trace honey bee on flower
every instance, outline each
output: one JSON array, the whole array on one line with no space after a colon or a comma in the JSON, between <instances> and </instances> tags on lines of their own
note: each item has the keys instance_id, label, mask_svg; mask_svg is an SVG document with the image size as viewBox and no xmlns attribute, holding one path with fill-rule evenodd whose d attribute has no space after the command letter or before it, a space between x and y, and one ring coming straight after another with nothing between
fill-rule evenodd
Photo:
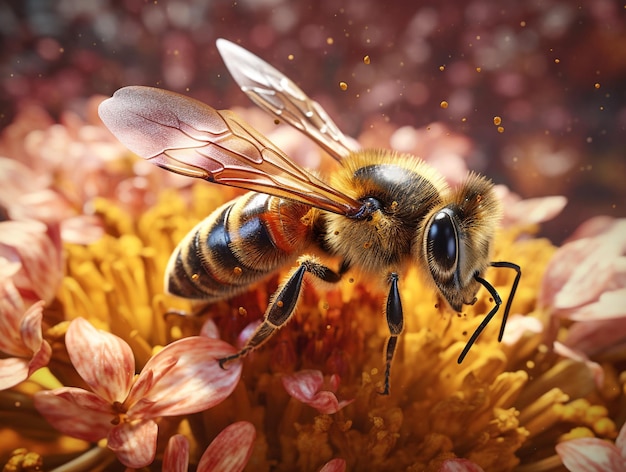
<instances>
[{"instance_id":1,"label":"honey bee on flower","mask_svg":"<svg viewBox=\"0 0 626 472\"><path fill-rule=\"evenodd\" d=\"M503 303L499 293L483 276L488 267L514 269L517 274L504 310L500 338L522 270L512 262L491 262L492 242L502 210L490 180L472 173L457 187L450 189L441 176L419 158L390 151L355 149L353 142L345 137L324 110L274 67L237 45L221 39L216 44L233 77L248 96L261 107L300 130L327 151L342 167L327 182L296 164L266 138L230 111L219 111L182 95L147 87L125 87L100 105L99 113L104 123L130 150L171 172L253 191L218 208L187 235L173 253L166 271L166 287L169 292L187 298L214 301L237 295L285 266L294 266L271 300L261 325L238 353L219 359L223 367L266 343L292 316L298 304L305 278L314 278L329 284L337 283L350 271L356 272L387 293L383 308L389 330L386 348L382 394L389 394L391 366L404 325L401 286L408 265L415 265L451 308L459 313L464 305L474 305L479 287L485 287L495 302L458 357L459 364ZM337 267L330 267L319 255L340 259Z\"/></svg>"}]
</instances>

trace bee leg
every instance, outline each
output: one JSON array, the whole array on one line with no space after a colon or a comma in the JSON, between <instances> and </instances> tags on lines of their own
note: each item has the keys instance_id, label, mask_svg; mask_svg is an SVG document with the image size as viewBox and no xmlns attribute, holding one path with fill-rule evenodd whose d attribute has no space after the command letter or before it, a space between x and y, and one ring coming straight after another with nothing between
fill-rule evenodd
<instances>
[{"instance_id":1,"label":"bee leg","mask_svg":"<svg viewBox=\"0 0 626 472\"><path fill-rule=\"evenodd\" d=\"M397 345L398 337L403 332L403 313L399 290L398 289L398 273L390 273L390 288L386 303L385 312L390 333L390 336L386 344L385 351L385 365L384 384L383 391L379 392L382 395L388 395L390 390L390 373L391 365Z\"/></svg>"},{"instance_id":2,"label":"bee leg","mask_svg":"<svg viewBox=\"0 0 626 472\"><path fill-rule=\"evenodd\" d=\"M226 364L232 361L243 357L266 342L276 331L286 324L293 314L302 291L302 284L306 271L322 280L332 283L340 281L342 272L338 273L310 258L306 257L301 260L300 264L276 292L264 316L263 321L240 351L230 356L218 359L220 366L225 369Z\"/></svg>"}]
</instances>

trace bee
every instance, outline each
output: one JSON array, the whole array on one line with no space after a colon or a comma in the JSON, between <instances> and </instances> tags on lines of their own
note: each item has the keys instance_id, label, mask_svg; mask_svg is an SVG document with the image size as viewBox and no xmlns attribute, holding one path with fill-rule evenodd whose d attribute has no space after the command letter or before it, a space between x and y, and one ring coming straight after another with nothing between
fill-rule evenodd
<instances>
[{"instance_id":1,"label":"bee","mask_svg":"<svg viewBox=\"0 0 626 472\"><path fill-rule=\"evenodd\" d=\"M252 191L221 206L189 232L173 252L166 269L166 288L171 294L210 302L234 296L290 264L292 268L273 296L258 328L239 352L219 360L222 367L261 346L289 321L297 305L305 278L316 278L328 283L337 283L350 270L358 271L368 280L381 284L386 294L383 309L390 333L384 348L385 371L381 394L389 394L391 365L404 324L401 294L402 275L409 264L415 264L452 309L459 313L464 305L474 304L479 287L484 286L495 303L458 357L459 364L503 303L499 294L483 276L489 266L513 269L516 274L503 315L499 338L503 335L506 319L522 272L519 266L510 262L490 262L492 243L502 210L490 180L472 172L460 186L451 189L435 170L414 156L387 150L360 149L345 136L318 103L309 98L296 84L264 60L235 44L219 38L216 45L233 78L254 103L311 138L340 164L326 181L292 161L275 145L231 111L215 109L196 100L164 90L140 86L123 87L99 106L99 115L107 127L128 149L171 172ZM339 261L334 269L322 261L325 255Z\"/></svg>"}]
</instances>

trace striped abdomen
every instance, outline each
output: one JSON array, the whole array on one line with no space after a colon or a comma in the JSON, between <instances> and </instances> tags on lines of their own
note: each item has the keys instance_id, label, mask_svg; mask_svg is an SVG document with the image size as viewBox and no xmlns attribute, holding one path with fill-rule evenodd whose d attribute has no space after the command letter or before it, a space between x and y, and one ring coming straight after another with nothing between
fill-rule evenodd
<instances>
[{"instance_id":1,"label":"striped abdomen","mask_svg":"<svg viewBox=\"0 0 626 472\"><path fill-rule=\"evenodd\" d=\"M165 284L168 292L182 297L196 299L215 299L227 298L245 290L250 285L269 275L279 268L294 260L310 242L311 227L303 217L310 211L310 207L260 193L248 193L220 207L188 233L172 254L165 275Z\"/></svg>"}]
</instances>

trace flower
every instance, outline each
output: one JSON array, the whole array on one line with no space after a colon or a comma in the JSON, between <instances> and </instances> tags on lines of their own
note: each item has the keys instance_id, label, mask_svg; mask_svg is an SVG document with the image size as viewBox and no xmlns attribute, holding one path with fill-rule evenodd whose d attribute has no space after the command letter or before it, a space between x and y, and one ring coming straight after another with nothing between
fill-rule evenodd
<instances>
[{"instance_id":1,"label":"flower","mask_svg":"<svg viewBox=\"0 0 626 472\"><path fill-rule=\"evenodd\" d=\"M239 296L205 305L163 293L163 275L170 253L190 228L237 192L202 182L171 181L134 163L134 158L112 146L106 162L122 164L122 169L99 162L93 175L111 184L75 199L79 214L88 213L100 219L104 233L100 239L79 245L79 239L64 240L62 262L40 282L51 286L37 287L31 276L12 280L34 304L38 289L52 297L42 309L42 342L53 347L49 364L26 380L0 393L10 415L0 448L1 455L17 465L34 455L46 465L85 461L94 454L116 471L129 464L157 470L200 466L201 451L234 424L253 425L256 438L249 454L249 468L256 470L423 470L431 472L449 469L504 471L559 470L564 462L554 449L581 431L612 445L623 410L624 375L620 375L619 351L600 359L589 353L605 379L600 389L584 357L565 356L558 347L580 321L555 314L553 303L540 303L539 288L556 289L543 274L554 263L554 276L568 261L550 262L558 251L548 240L535 237L536 224L557 213L563 199L555 198L525 202L502 188L511 205L507 225L496 235L493 260L511 260L521 265L523 274L502 343L498 343L497 319L485 329L461 365L456 362L460 352L494 303L488 291L480 289L475 303L454 314L445 307L413 266L402 273L400 283L405 323L391 371L391 395L379 396L383 376L380 353L390 333L382 315L383 295L357 274L348 273L339 283L323 289L306 283L291 322L262 347L225 371L218 370L214 352L196 359L203 346L224 346L222 352L234 352L222 340L234 345L249 334L248 326L257 326L284 272L275 273ZM424 158L437 148L457 157L449 176L453 180L466 171L463 154L471 142L448 133L444 125L432 126L432 146L422 142ZM192 403L212 380L202 376L202 371L229 379L218 403L208 407L204 397L196 404L180 406L179 401ZM484 275L506 303L514 276L513 271L492 267ZM393 125L384 122L384 133L409 150L414 135L430 135L428 130L405 129L395 136ZM29 253L7 248L14 270L29 265ZM46 136L81 141L70 123ZM302 160L314 162L310 147L299 146L298 139L290 135L292 148L302 150ZM56 146L40 165L59 161L52 151L68 147ZM599 236L598 224L591 225L584 237ZM71 179L62 165L54 178ZM186 389L194 381L200 383L197 393ZM377 129L370 129L368 139L375 143ZM166 383L175 375L179 391ZM44 235L54 227L51 223L41 226ZM559 322L557 333L551 338L554 319ZM12 339L19 339L15 325L11 325ZM564 286L572 271L561 278ZM182 354L175 363L170 354Z\"/></svg>"},{"instance_id":2,"label":"flower","mask_svg":"<svg viewBox=\"0 0 626 472\"><path fill-rule=\"evenodd\" d=\"M137 468L150 464L155 456L158 427L155 421L158 417L183 415L205 410L220 402L230 394L236 385L242 368L238 364L227 370L220 369L218 363L209 361L236 351L220 340L199 336L184 338L165 347L148 361L139 375L135 378L135 360L130 346L118 337L95 328L86 320L77 317L70 325L66 334L66 346L73 366L92 391L74 387L65 387L49 391L38 392L35 396L35 407L55 428L69 435L92 442L106 437L108 446L125 466Z\"/></svg>"},{"instance_id":3,"label":"flower","mask_svg":"<svg viewBox=\"0 0 626 472\"><path fill-rule=\"evenodd\" d=\"M40 301L33 303L27 308L25 303L13 282L12 277L19 269L20 263L10 263L0 257L0 352L3 356L0 360L0 390L4 390L22 382L38 369L46 365L50 359L52 350L50 344L42 338L42 321L44 302Z\"/></svg>"}]
</instances>

